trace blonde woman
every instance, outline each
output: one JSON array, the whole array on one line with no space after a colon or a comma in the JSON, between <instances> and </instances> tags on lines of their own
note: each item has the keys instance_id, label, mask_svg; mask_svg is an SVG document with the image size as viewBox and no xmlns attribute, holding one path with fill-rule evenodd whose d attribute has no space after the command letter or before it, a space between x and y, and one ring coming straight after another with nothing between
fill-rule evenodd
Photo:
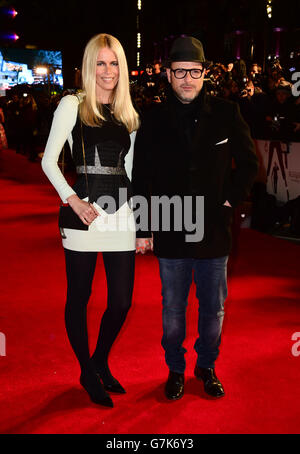
<instances>
[{"instance_id":1,"label":"blonde woman","mask_svg":"<svg viewBox=\"0 0 300 454\"><path fill-rule=\"evenodd\" d=\"M131 176L133 145L135 133L139 126L139 119L130 99L127 62L122 46L116 38L107 34L100 34L93 37L88 43L85 49L82 67L82 92L79 96L69 95L63 97L55 112L51 129L42 161L42 168L57 191L63 202L70 206L88 230L81 230L65 228L61 229L62 241L65 253L67 280L67 297L65 313L66 328L69 340L81 368L80 383L85 388L93 402L104 406L113 407L113 402L108 392L126 393L124 388L111 373L108 364L109 351L122 327L131 304L134 275L135 245L135 231L132 212L128 203L131 196ZM108 289L107 306L102 318L95 350L91 357L89 349L86 310L91 290L98 252L102 252ZM78 177L73 187L69 186L57 164L61 150L66 140L69 142ZM85 151L86 167L83 158L83 146ZM121 191L123 196L119 197Z\"/></svg>"}]
</instances>

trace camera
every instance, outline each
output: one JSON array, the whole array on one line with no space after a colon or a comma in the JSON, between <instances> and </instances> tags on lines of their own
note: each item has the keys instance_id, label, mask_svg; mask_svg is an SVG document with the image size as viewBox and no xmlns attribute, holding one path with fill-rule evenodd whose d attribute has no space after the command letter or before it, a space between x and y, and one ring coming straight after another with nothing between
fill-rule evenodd
<instances>
[{"instance_id":1,"label":"camera","mask_svg":"<svg viewBox=\"0 0 300 454\"><path fill-rule=\"evenodd\" d=\"M247 84L249 80L247 77L243 77L242 79L242 83L240 85L240 90L239 95L240 97L244 97L248 95L249 91L250 93L251 91L247 86Z\"/></svg>"},{"instance_id":2,"label":"camera","mask_svg":"<svg viewBox=\"0 0 300 454\"><path fill-rule=\"evenodd\" d=\"M282 68L279 61L277 60L275 60L272 65L271 68L273 71L278 70L278 71L282 71Z\"/></svg>"},{"instance_id":3,"label":"camera","mask_svg":"<svg viewBox=\"0 0 300 454\"><path fill-rule=\"evenodd\" d=\"M240 96L243 97L247 96L249 91L251 90L244 89L240 92Z\"/></svg>"},{"instance_id":4,"label":"camera","mask_svg":"<svg viewBox=\"0 0 300 454\"><path fill-rule=\"evenodd\" d=\"M280 119L281 121L281 117L277 114L276 113L273 117L271 125L271 128L276 131L279 131L281 124Z\"/></svg>"},{"instance_id":5,"label":"camera","mask_svg":"<svg viewBox=\"0 0 300 454\"><path fill-rule=\"evenodd\" d=\"M273 136L273 138L283 139L289 137L293 134L293 126L292 124L287 117L278 114L274 114L272 120L271 125L271 129Z\"/></svg>"}]
</instances>

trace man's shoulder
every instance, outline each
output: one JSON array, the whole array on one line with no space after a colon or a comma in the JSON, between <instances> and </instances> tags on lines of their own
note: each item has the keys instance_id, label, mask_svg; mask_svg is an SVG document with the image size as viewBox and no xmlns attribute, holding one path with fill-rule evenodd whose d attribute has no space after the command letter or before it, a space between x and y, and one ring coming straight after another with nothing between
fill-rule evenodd
<instances>
[{"instance_id":1,"label":"man's shoulder","mask_svg":"<svg viewBox=\"0 0 300 454\"><path fill-rule=\"evenodd\" d=\"M221 110L227 112L231 112L236 109L238 105L235 101L229 100L216 96L211 95L207 95L208 101L213 111L217 111Z\"/></svg>"},{"instance_id":2,"label":"man's shoulder","mask_svg":"<svg viewBox=\"0 0 300 454\"><path fill-rule=\"evenodd\" d=\"M143 111L141 115L141 119L142 123L147 122L158 120L157 119L159 116L160 118L164 110L164 102L160 102L162 103L154 103L144 111Z\"/></svg>"},{"instance_id":3,"label":"man's shoulder","mask_svg":"<svg viewBox=\"0 0 300 454\"><path fill-rule=\"evenodd\" d=\"M169 100L164 101L159 103L155 103L149 107L146 111L144 111L141 117L143 123L151 123L155 122L160 123L165 119L169 117L172 107L168 101ZM206 99L207 103L212 114L229 114L238 108L237 102L232 101L223 99L223 98L210 95L206 94Z\"/></svg>"}]
</instances>

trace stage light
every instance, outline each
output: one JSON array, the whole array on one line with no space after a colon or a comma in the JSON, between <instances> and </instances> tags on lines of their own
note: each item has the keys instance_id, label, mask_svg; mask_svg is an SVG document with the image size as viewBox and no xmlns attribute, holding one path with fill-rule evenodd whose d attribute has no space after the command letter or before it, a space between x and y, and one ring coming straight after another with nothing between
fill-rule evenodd
<instances>
[{"instance_id":1,"label":"stage light","mask_svg":"<svg viewBox=\"0 0 300 454\"><path fill-rule=\"evenodd\" d=\"M2 38L6 40L13 40L15 41L19 39L19 36L14 33L12 34L2 34L0 35L1 37Z\"/></svg>"},{"instance_id":2,"label":"stage light","mask_svg":"<svg viewBox=\"0 0 300 454\"><path fill-rule=\"evenodd\" d=\"M9 15L13 17L14 18L19 13L13 8L1 8L1 12L7 15Z\"/></svg>"},{"instance_id":3,"label":"stage light","mask_svg":"<svg viewBox=\"0 0 300 454\"><path fill-rule=\"evenodd\" d=\"M140 16L142 8L142 0L137 0L137 41L137 49L141 49L141 33L139 32L140 24ZM141 54L139 50L136 55L136 62L138 68L140 66Z\"/></svg>"},{"instance_id":4,"label":"stage light","mask_svg":"<svg viewBox=\"0 0 300 454\"><path fill-rule=\"evenodd\" d=\"M56 69L55 72L55 74L60 75L62 73L61 69Z\"/></svg>"},{"instance_id":5,"label":"stage light","mask_svg":"<svg viewBox=\"0 0 300 454\"><path fill-rule=\"evenodd\" d=\"M268 18L270 18L271 20L272 16L272 0L267 0L266 10Z\"/></svg>"},{"instance_id":6,"label":"stage light","mask_svg":"<svg viewBox=\"0 0 300 454\"><path fill-rule=\"evenodd\" d=\"M36 74L43 75L47 74L48 72L48 68L44 67L36 67L35 70Z\"/></svg>"},{"instance_id":7,"label":"stage light","mask_svg":"<svg viewBox=\"0 0 300 454\"><path fill-rule=\"evenodd\" d=\"M138 74L138 71L131 71L131 75L134 76L138 76L139 72Z\"/></svg>"}]
</instances>

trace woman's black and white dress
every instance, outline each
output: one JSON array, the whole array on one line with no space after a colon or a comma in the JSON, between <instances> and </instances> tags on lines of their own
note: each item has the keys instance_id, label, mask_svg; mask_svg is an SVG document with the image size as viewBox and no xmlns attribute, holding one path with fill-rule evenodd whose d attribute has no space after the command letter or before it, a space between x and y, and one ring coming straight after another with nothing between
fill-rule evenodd
<instances>
[{"instance_id":1,"label":"woman's black and white dress","mask_svg":"<svg viewBox=\"0 0 300 454\"><path fill-rule=\"evenodd\" d=\"M109 107L105 106L107 121L103 122L101 127L90 127L82 124L82 130L85 149L89 192L90 200L100 215L90 225L88 231L65 229L62 241L64 248L75 251L91 251L95 252L122 251L130 251L135 250L135 225L133 213L128 203L131 196L131 175L135 132L129 134L125 126L117 122L109 111ZM76 194L83 200L88 200L82 148L81 127L78 112L79 101L77 96L67 95L60 102L55 112L52 125L42 161L42 168L65 204L71 195ZM77 179L73 187L68 184L57 164L60 153L67 139L68 140L76 168Z\"/></svg>"}]
</instances>

